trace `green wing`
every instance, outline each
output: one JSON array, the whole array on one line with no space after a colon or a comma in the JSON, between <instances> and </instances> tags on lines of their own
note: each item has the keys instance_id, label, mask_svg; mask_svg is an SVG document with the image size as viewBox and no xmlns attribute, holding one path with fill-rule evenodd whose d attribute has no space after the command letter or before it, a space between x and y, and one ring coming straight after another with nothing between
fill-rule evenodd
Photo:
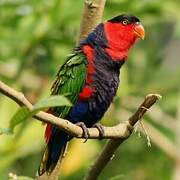
<instances>
[{"instance_id":1,"label":"green wing","mask_svg":"<svg viewBox=\"0 0 180 180\"><path fill-rule=\"evenodd\" d=\"M84 54L80 53L76 53L78 54L73 54L68 57L66 61L61 67L57 74L56 80L55 81L51 89L51 93L52 95L56 95L61 94L66 96L71 102L73 104L76 102L83 85L85 83L86 69L87 62L85 57ZM60 117L64 118L68 113L70 109L70 107L69 107L63 106L65 107L57 107L53 108L53 114Z\"/></svg>"}]
</instances>

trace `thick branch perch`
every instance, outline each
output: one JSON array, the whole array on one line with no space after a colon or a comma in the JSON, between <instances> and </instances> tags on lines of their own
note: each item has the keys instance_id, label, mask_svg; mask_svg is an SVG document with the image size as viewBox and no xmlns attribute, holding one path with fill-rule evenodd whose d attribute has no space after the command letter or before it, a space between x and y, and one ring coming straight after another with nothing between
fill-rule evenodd
<instances>
[{"instance_id":1,"label":"thick branch perch","mask_svg":"<svg viewBox=\"0 0 180 180\"><path fill-rule=\"evenodd\" d=\"M78 138L84 138L83 132L81 128L78 126L72 123L67 120L59 118L51 114L45 113L47 112L40 111L39 113L35 115L35 118L43 122L52 124L67 132L73 136L77 137ZM25 106L30 110L34 109L33 108L33 105L27 100L21 92L19 92L8 86L4 83L0 81L0 92L13 100L19 105L21 106ZM125 138L129 136L130 135L130 131L128 130L129 126L127 123L122 123L112 127L104 127L105 131L103 138ZM88 138L99 138L99 131L95 128L89 128L90 137Z\"/></svg>"},{"instance_id":2,"label":"thick branch perch","mask_svg":"<svg viewBox=\"0 0 180 180\"><path fill-rule=\"evenodd\" d=\"M121 123L115 126L111 127L104 127L105 132L103 138L127 138L131 133L130 129L143 115L149 107L153 105L156 101L158 97L158 95L153 94L147 96L144 101L138 109L133 116L130 117L129 121L125 122L126 123ZM47 112L40 111L39 113L35 115L35 118L43 122L52 124L56 126L70 134L78 138L84 138L83 132L81 128L65 119L59 118L51 114L45 113ZM26 106L29 110L33 110L33 105L26 99L22 93L15 90L7 85L1 81L0 82L0 92L15 101L15 102L21 106ZM95 128L89 128L89 134L90 134L89 138L94 139L99 138L99 131Z\"/></svg>"}]
</instances>

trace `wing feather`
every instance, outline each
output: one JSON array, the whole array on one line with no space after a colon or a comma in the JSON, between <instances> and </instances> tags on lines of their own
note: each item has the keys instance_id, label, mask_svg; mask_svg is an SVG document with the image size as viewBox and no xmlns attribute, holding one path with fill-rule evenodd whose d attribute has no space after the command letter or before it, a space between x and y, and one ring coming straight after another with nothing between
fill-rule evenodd
<instances>
[{"instance_id":1,"label":"wing feather","mask_svg":"<svg viewBox=\"0 0 180 180\"><path fill-rule=\"evenodd\" d=\"M61 94L67 96L67 97L71 102L73 105L77 101L79 94L85 82L86 70L87 62L84 54L80 53L76 53L78 54L73 54L69 56L65 62L61 67L57 74L56 80L55 81L51 89L51 94L54 95L59 95ZM68 113L70 109L70 107L63 106L65 107L56 107L52 109L53 113L54 114L60 117L64 118Z\"/></svg>"}]
</instances>

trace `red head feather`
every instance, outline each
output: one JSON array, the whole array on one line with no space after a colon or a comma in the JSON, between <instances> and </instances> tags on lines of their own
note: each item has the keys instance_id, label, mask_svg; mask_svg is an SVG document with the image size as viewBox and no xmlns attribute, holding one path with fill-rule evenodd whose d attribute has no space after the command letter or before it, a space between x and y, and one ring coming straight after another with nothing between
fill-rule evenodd
<instances>
[{"instance_id":1,"label":"red head feather","mask_svg":"<svg viewBox=\"0 0 180 180\"><path fill-rule=\"evenodd\" d=\"M104 29L105 33L108 43L108 47L106 48L106 52L110 55L112 59L117 60L123 60L127 58L129 48L133 45L137 38L141 38L143 39L145 35L145 33L144 29L139 20L139 19L134 16L126 15L120 15L122 16L118 16L104 23Z\"/></svg>"}]
</instances>

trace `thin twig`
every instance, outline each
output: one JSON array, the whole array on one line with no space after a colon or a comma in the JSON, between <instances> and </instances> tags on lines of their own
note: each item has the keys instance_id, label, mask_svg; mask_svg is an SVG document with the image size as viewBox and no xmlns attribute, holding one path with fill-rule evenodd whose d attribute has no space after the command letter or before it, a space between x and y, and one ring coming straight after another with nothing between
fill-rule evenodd
<instances>
[{"instance_id":1,"label":"thin twig","mask_svg":"<svg viewBox=\"0 0 180 180\"><path fill-rule=\"evenodd\" d=\"M145 127L148 129L148 134L153 142L158 147L167 154L169 158L171 158L174 162L178 161L179 164L180 162L180 155L178 149L175 144L176 143L174 143L167 137L162 133L154 127L154 126L147 122L144 122Z\"/></svg>"}]
</instances>

